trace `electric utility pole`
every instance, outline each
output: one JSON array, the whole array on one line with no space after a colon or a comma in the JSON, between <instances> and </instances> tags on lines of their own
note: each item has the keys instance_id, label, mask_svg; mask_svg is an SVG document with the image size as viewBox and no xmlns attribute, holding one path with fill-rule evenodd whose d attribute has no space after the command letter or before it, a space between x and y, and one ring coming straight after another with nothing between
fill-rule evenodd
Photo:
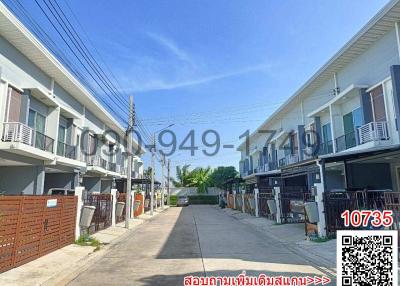
<instances>
[{"instance_id":1,"label":"electric utility pole","mask_svg":"<svg viewBox=\"0 0 400 286\"><path fill-rule=\"evenodd\" d=\"M165 154L163 154L162 160L161 164L162 162L162 182L161 180L162 188L162 192L161 201L162 199L161 206L163 210L164 208L164 202L165 186L165 179L164 175L165 159Z\"/></svg>"},{"instance_id":2,"label":"electric utility pole","mask_svg":"<svg viewBox=\"0 0 400 286\"><path fill-rule=\"evenodd\" d=\"M170 159L168 159L167 168L167 196L168 194L167 200L167 204L170 205Z\"/></svg>"},{"instance_id":3,"label":"electric utility pole","mask_svg":"<svg viewBox=\"0 0 400 286\"><path fill-rule=\"evenodd\" d=\"M135 120L135 113L133 100L133 96L130 96L129 117L129 124L127 132L128 132L128 140L127 144L128 152L127 181L126 188L126 196L125 219L125 228L129 229L129 223L131 207L130 205L131 201L131 192L132 186L131 188L132 170L132 147L133 135L133 131Z\"/></svg>"},{"instance_id":4,"label":"electric utility pole","mask_svg":"<svg viewBox=\"0 0 400 286\"><path fill-rule=\"evenodd\" d=\"M155 146L156 148L155 141L155 135L153 134L152 142L153 141L151 152L152 153L151 164L151 200L150 198L151 208L150 215L153 215L154 201L154 180L155 162Z\"/></svg>"}]
</instances>

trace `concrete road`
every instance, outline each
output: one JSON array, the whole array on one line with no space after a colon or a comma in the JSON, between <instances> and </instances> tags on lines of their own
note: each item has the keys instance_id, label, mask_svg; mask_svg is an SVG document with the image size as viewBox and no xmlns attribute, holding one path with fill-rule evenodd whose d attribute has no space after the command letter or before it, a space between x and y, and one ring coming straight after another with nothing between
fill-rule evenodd
<instances>
[{"instance_id":1,"label":"concrete road","mask_svg":"<svg viewBox=\"0 0 400 286\"><path fill-rule=\"evenodd\" d=\"M169 285L174 286L183 285L184 276L189 275L209 276L214 275L230 275L235 276L245 269L248 276L263 273L270 275L301 276L325 274L323 269L319 267L314 261L307 260L281 243L270 238L232 217L225 214L214 206L191 206L184 208L172 208L136 229L128 238L116 244L105 256L74 279L69 285L144 285L148 286L161 285Z\"/></svg>"}]
</instances>

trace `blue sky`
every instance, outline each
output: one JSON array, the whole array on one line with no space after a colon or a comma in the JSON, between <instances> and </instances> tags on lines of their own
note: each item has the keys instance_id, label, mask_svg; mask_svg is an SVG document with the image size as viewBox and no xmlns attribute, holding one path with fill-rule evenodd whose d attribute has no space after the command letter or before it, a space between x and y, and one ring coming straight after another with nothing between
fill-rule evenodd
<instances>
[{"instance_id":1,"label":"blue sky","mask_svg":"<svg viewBox=\"0 0 400 286\"><path fill-rule=\"evenodd\" d=\"M175 124L171 129L176 133L178 145L193 128L195 136L195 145L199 148L193 158L187 150L176 151L171 158L173 167L187 163L196 166L238 165L239 153L235 151L239 143L239 136L248 129L254 130L286 99L290 96L322 65L340 48L388 1L378 0L338 0L334 1L296 0L275 1L259 0L248 1L230 0L184 0L88 1L69 0L69 5L103 60L118 79L124 92L135 96L136 107L143 123L151 133L170 124ZM201 139L206 129L214 129L219 133L221 144L233 144L235 148L220 150L217 155L210 157L202 155L202 149L213 150L204 146ZM55 41L60 41L34 2L20 0L32 14L54 37ZM78 27L64 0L57 0ZM144 160L148 164L148 155ZM165 136L166 143L170 137Z\"/></svg>"}]
</instances>

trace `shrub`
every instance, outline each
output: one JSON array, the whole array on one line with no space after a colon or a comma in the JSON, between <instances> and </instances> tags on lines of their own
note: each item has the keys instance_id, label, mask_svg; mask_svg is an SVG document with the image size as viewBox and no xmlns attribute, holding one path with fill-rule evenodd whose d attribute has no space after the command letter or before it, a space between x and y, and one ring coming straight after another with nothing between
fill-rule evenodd
<instances>
[{"instance_id":1,"label":"shrub","mask_svg":"<svg viewBox=\"0 0 400 286\"><path fill-rule=\"evenodd\" d=\"M188 196L189 203L190 205L197 204L207 204L209 205L218 204L219 199L217 195L196 195L192 196Z\"/></svg>"},{"instance_id":2,"label":"shrub","mask_svg":"<svg viewBox=\"0 0 400 286\"><path fill-rule=\"evenodd\" d=\"M177 204L178 196L176 195L170 195L169 198L169 205L172 206L176 206Z\"/></svg>"}]
</instances>

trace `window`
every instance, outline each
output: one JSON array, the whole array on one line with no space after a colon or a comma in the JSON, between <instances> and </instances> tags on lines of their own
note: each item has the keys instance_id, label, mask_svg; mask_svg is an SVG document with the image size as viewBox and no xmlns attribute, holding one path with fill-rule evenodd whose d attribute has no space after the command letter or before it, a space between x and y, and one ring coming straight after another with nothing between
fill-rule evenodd
<instances>
[{"instance_id":1,"label":"window","mask_svg":"<svg viewBox=\"0 0 400 286\"><path fill-rule=\"evenodd\" d=\"M322 137L323 143L321 147L323 152L326 153L332 153L333 151L333 146L331 129L331 125L332 124L328 123L322 126L322 133L323 139Z\"/></svg>"},{"instance_id":2,"label":"window","mask_svg":"<svg viewBox=\"0 0 400 286\"><path fill-rule=\"evenodd\" d=\"M66 128L64 126L60 125L59 126L58 141L62 143L67 143L65 142L66 134Z\"/></svg>"},{"instance_id":3,"label":"window","mask_svg":"<svg viewBox=\"0 0 400 286\"><path fill-rule=\"evenodd\" d=\"M5 121L8 122L19 122L20 120L20 112L22 101L22 96L20 92L10 87L8 88L7 103L7 109Z\"/></svg>"},{"instance_id":4,"label":"window","mask_svg":"<svg viewBox=\"0 0 400 286\"><path fill-rule=\"evenodd\" d=\"M29 108L28 122L28 126L37 131L43 134L45 133L45 129L46 117L39 113L34 110L30 109Z\"/></svg>"},{"instance_id":5,"label":"window","mask_svg":"<svg viewBox=\"0 0 400 286\"><path fill-rule=\"evenodd\" d=\"M290 147L291 151L290 149L292 155L297 154L298 148L298 146L297 133L292 133L290 136Z\"/></svg>"},{"instance_id":6,"label":"window","mask_svg":"<svg viewBox=\"0 0 400 286\"><path fill-rule=\"evenodd\" d=\"M362 126L363 125L362 112L360 107L352 111L353 119L353 124L355 128L358 128Z\"/></svg>"},{"instance_id":7,"label":"window","mask_svg":"<svg viewBox=\"0 0 400 286\"><path fill-rule=\"evenodd\" d=\"M326 143L333 140L332 139L331 127L330 123L328 123L322 126L323 135L322 133L323 137L323 142Z\"/></svg>"},{"instance_id":8,"label":"window","mask_svg":"<svg viewBox=\"0 0 400 286\"><path fill-rule=\"evenodd\" d=\"M373 118L375 122L379 122L386 121L386 115L384 98L383 87L384 86L380 85L379 86L375 88L370 92L372 108L373 112Z\"/></svg>"}]
</instances>

